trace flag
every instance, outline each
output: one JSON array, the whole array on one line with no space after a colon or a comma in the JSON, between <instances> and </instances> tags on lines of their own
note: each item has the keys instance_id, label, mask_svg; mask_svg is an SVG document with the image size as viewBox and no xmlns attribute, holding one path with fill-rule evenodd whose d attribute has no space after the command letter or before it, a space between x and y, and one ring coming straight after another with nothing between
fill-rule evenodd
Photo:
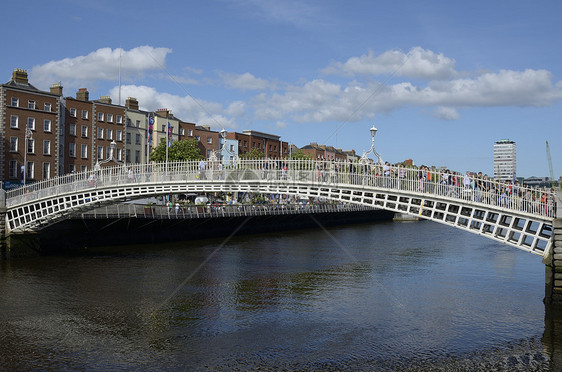
<instances>
[{"instance_id":1,"label":"flag","mask_svg":"<svg viewBox=\"0 0 562 372\"><path fill-rule=\"evenodd\" d=\"M172 138L172 127L169 122L169 120L167 124L168 126L168 146L169 148L172 144L173 139Z\"/></svg>"},{"instance_id":2,"label":"flag","mask_svg":"<svg viewBox=\"0 0 562 372\"><path fill-rule=\"evenodd\" d=\"M148 129L148 143L151 144L152 144L153 131L154 119L151 114L149 114Z\"/></svg>"}]
</instances>

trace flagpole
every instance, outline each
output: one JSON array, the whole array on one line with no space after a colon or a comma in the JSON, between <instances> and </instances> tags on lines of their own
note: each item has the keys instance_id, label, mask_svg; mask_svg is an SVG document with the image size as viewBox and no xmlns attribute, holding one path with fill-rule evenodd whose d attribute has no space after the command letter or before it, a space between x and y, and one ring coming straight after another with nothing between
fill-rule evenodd
<instances>
[{"instance_id":1,"label":"flagpole","mask_svg":"<svg viewBox=\"0 0 562 372\"><path fill-rule=\"evenodd\" d=\"M166 139L165 143L166 151L166 176L168 172L168 140L169 142L168 136L168 132L169 122L166 128L165 135Z\"/></svg>"}]
</instances>

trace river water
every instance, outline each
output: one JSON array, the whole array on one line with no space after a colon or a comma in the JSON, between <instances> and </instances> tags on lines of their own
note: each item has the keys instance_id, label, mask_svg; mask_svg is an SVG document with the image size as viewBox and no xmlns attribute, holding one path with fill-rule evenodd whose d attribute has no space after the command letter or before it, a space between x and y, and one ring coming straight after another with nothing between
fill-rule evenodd
<instances>
[{"instance_id":1,"label":"river water","mask_svg":"<svg viewBox=\"0 0 562 372\"><path fill-rule=\"evenodd\" d=\"M412 223L390 222L166 244L101 248L86 254L0 260L0 370L294 370L471 371L556 370L560 339L550 315L545 318L544 293L544 266L539 257L448 226L425 221Z\"/></svg>"}]
</instances>

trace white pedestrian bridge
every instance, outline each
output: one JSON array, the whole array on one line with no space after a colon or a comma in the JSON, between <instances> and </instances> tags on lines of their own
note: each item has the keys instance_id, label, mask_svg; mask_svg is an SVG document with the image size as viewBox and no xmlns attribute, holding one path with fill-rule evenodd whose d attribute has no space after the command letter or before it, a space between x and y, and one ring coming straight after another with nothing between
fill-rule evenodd
<instances>
[{"instance_id":1,"label":"white pedestrian bridge","mask_svg":"<svg viewBox=\"0 0 562 372\"><path fill-rule=\"evenodd\" d=\"M109 204L154 196L184 193L246 193L281 194L304 198L315 198L373 207L416 216L487 237L545 257L553 246L553 220L561 217L556 207L560 205L559 194L550 189L525 188L507 183L488 180L470 179L466 183L463 175L451 172L421 170L416 168L386 168L377 164L304 160L261 160L239 160L235 165L225 166L215 161L202 164L198 161L117 166L61 176L9 191L6 195L6 234L22 233L39 230L77 213Z\"/></svg>"}]
</instances>

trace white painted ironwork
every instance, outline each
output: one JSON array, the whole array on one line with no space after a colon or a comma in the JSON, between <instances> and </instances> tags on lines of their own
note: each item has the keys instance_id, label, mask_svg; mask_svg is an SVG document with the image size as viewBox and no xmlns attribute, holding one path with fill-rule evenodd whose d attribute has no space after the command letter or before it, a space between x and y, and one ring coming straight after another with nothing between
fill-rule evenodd
<instances>
[{"instance_id":1,"label":"white painted ironwork","mask_svg":"<svg viewBox=\"0 0 562 372\"><path fill-rule=\"evenodd\" d=\"M345 203L311 204L307 203L267 204L247 204L205 205L158 205L122 204L124 203L103 206L88 211L73 214L70 218L92 219L150 218L159 219L183 219L229 217L245 217L279 215L293 215L298 214L348 212L371 211L377 208Z\"/></svg>"},{"instance_id":2,"label":"white painted ironwork","mask_svg":"<svg viewBox=\"0 0 562 372\"><path fill-rule=\"evenodd\" d=\"M102 169L94 172L84 172L58 177L9 191L6 202L7 209L6 220L8 232L21 232L39 229L66 217L71 213L126 200L181 193L243 192L292 195L305 198L310 197L369 206L418 216L488 237L539 255L547 255L552 243L552 222L556 215L556 196L553 190L526 188L506 182L482 181L455 173L411 168L391 167L390 172L384 172L381 164L304 160L241 160L235 165L221 168L210 166L203 170L198 169L198 162L161 163L132 165L126 169L120 166Z\"/></svg>"}]
</instances>

